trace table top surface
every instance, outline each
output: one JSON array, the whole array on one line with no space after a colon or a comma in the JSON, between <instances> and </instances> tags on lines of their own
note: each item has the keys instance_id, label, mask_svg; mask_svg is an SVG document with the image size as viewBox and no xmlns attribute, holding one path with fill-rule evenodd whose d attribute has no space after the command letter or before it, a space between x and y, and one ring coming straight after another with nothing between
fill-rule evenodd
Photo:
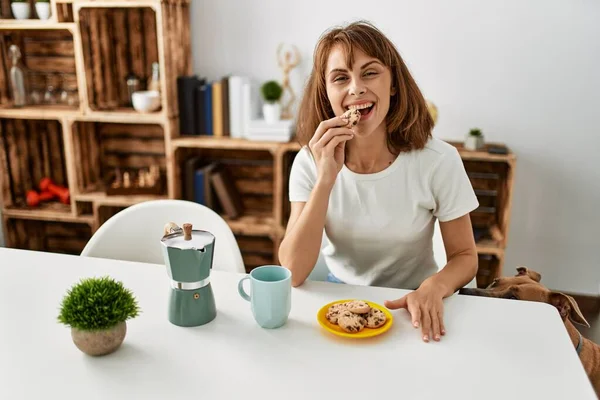
<instances>
[{"instance_id":1,"label":"table top surface","mask_svg":"<svg viewBox=\"0 0 600 400\"><path fill-rule=\"evenodd\" d=\"M205 399L276 398L294 399L373 398L435 399L446 398L477 399L596 399L595 395L557 311L551 306L540 303L455 295L444 300L446 335L440 342L423 343L419 330L411 327L409 314L404 310L393 310L394 322L389 332L374 338L358 340L334 336L319 325L316 316L322 306L337 299L358 298L383 304L384 300L398 298L408 292L402 290L308 281L292 291L292 308L288 322L284 327L272 330L260 328L254 320L248 303L238 295L237 283L245 275L216 271L210 274L218 312L216 319L201 327L185 328L172 325L167 318L169 282L164 265L147 264L0 248L0 399L188 399L192 396ZM69 328L56 322L60 304L67 289L84 277L107 275L120 281L135 294L142 313L128 322L125 341L117 352L103 357L90 357L79 351L72 342Z\"/></svg>"}]
</instances>

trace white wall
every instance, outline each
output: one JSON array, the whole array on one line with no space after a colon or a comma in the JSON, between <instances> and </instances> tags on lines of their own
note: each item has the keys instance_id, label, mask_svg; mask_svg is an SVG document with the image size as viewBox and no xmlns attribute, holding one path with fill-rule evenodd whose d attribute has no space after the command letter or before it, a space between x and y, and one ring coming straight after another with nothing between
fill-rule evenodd
<instances>
[{"instance_id":1,"label":"white wall","mask_svg":"<svg viewBox=\"0 0 600 400\"><path fill-rule=\"evenodd\" d=\"M329 26L360 18L371 20L395 42L426 96L438 106L440 114L434 135L446 139L460 139L473 126L482 127L487 140L506 142L518 156L513 212L504 274L513 274L516 265L526 265L540 272L546 285L557 289L598 294L600 281L599 254L600 220L596 206L600 203L600 172L597 161L600 139L593 115L599 115L600 101L600 3L592 0L514 0L492 1L469 0L373 1L348 0L344 2L319 0L286 1L282 0L194 0L192 4L192 39L195 73L214 79L233 72L263 80L280 77L274 53L280 41L296 44L304 55L304 64L292 75L296 90L300 90L310 67L313 48L318 37Z\"/></svg>"}]
</instances>

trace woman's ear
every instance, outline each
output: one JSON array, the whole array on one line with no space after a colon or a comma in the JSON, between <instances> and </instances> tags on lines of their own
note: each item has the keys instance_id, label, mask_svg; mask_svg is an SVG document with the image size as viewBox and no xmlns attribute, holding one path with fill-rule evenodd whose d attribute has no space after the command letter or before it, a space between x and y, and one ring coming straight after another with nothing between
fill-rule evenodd
<instances>
[{"instance_id":1,"label":"woman's ear","mask_svg":"<svg viewBox=\"0 0 600 400\"><path fill-rule=\"evenodd\" d=\"M393 96L396 94L396 89L394 85L393 84L390 90L390 95Z\"/></svg>"}]
</instances>

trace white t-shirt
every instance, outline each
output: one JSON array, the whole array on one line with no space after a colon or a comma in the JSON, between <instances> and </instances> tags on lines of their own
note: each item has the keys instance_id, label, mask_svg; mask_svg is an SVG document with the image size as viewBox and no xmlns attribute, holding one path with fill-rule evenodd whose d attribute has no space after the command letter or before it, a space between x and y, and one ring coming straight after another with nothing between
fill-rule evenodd
<instances>
[{"instance_id":1,"label":"white t-shirt","mask_svg":"<svg viewBox=\"0 0 600 400\"><path fill-rule=\"evenodd\" d=\"M433 137L422 150L401 153L391 165L384 170L373 174L358 174L350 170L344 165L338 175L330 196L324 232L329 243L322 251L329 270L338 279L348 284L381 286L416 290L424 280L439 271L433 255L432 239L435 220L448 221L462 216L474 210L479 204L456 147ZM307 202L317 179L316 164L308 149L304 146L298 153L293 163L290 175L289 196L291 202Z\"/></svg>"}]
</instances>

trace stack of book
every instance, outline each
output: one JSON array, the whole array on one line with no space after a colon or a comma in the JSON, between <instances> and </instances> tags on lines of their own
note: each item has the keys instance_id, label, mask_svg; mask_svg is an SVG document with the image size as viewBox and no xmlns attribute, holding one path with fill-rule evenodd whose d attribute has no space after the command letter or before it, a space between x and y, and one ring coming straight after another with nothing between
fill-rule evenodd
<instances>
[{"instance_id":1,"label":"stack of book","mask_svg":"<svg viewBox=\"0 0 600 400\"><path fill-rule=\"evenodd\" d=\"M263 120L260 112L262 104L258 84L247 77L241 76L227 76L213 82L195 75L191 76L179 77L177 82L180 119L180 134L193 136L202 135L221 137L244 138L251 140L261 140L287 142L294 135L294 120L281 120L274 124L268 124Z\"/></svg>"},{"instance_id":2,"label":"stack of book","mask_svg":"<svg viewBox=\"0 0 600 400\"><path fill-rule=\"evenodd\" d=\"M234 181L227 168L218 162L207 160L203 157L193 157L185 161L184 170L184 199L190 201L196 202L214 210L215 212L222 213L231 219L239 218L243 214L244 210L240 195L235 185Z\"/></svg>"}]
</instances>

